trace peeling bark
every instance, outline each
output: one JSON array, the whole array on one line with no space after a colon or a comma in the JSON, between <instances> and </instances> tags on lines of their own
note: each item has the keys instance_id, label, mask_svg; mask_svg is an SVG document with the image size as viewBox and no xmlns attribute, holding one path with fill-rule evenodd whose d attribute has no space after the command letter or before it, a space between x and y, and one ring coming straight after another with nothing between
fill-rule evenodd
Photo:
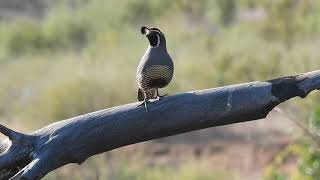
<instances>
[{"instance_id":1,"label":"peeling bark","mask_svg":"<svg viewBox=\"0 0 320 180\"><path fill-rule=\"evenodd\" d=\"M277 105L291 98L298 96L304 98L311 90L320 89L320 71L315 71L299 75L280 78L263 82L254 82L211 89L190 92L162 98L160 101L153 101L148 106L148 112L141 106L141 102L133 103L98 111L54 123L29 134L25 134L14 131L0 124L0 132L10 138L0 142L0 179L25 179L29 180L40 179L48 173L68 163L76 163L80 164L91 156L124 146L149 140L183 133L206 128L211 127L265 118L268 113Z\"/></svg>"}]
</instances>

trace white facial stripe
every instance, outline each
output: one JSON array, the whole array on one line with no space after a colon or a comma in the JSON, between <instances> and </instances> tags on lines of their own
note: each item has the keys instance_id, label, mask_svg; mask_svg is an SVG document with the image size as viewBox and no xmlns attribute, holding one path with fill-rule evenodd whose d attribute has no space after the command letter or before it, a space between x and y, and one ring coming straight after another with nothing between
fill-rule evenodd
<instances>
[{"instance_id":1,"label":"white facial stripe","mask_svg":"<svg viewBox=\"0 0 320 180\"><path fill-rule=\"evenodd\" d=\"M160 37L156 32L157 38L157 43L156 47L159 47L160 43Z\"/></svg>"}]
</instances>

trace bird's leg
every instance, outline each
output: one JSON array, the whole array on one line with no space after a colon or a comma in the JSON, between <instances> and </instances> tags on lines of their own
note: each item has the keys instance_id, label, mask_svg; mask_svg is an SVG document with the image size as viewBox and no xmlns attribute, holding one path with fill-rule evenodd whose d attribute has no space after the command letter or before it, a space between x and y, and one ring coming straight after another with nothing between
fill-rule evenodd
<instances>
[{"instance_id":1,"label":"bird's leg","mask_svg":"<svg viewBox=\"0 0 320 180\"><path fill-rule=\"evenodd\" d=\"M144 101L138 106L144 106L146 110L147 112L148 110L147 105L149 102L145 97Z\"/></svg>"},{"instance_id":2,"label":"bird's leg","mask_svg":"<svg viewBox=\"0 0 320 180\"><path fill-rule=\"evenodd\" d=\"M149 102L149 101L145 99L140 105L137 106L144 106L147 112L148 110L147 105Z\"/></svg>"},{"instance_id":3,"label":"bird's leg","mask_svg":"<svg viewBox=\"0 0 320 180\"><path fill-rule=\"evenodd\" d=\"M147 105L149 102L147 98L147 96L146 92L143 92L144 97L144 101L138 106L140 106L144 105L145 108L147 112L148 110Z\"/></svg>"},{"instance_id":4,"label":"bird's leg","mask_svg":"<svg viewBox=\"0 0 320 180\"><path fill-rule=\"evenodd\" d=\"M149 103L147 93L145 92L143 92L143 99L144 97L143 102L138 106L144 106L144 107L146 110L147 112L148 110L147 104Z\"/></svg>"},{"instance_id":5,"label":"bird's leg","mask_svg":"<svg viewBox=\"0 0 320 180\"><path fill-rule=\"evenodd\" d=\"M147 105L148 101L146 97L144 100L144 106L146 111L148 111Z\"/></svg>"},{"instance_id":6,"label":"bird's leg","mask_svg":"<svg viewBox=\"0 0 320 180\"><path fill-rule=\"evenodd\" d=\"M161 95L159 93L158 87L156 90L157 95L156 99L159 100L163 97L167 96L167 94Z\"/></svg>"}]
</instances>

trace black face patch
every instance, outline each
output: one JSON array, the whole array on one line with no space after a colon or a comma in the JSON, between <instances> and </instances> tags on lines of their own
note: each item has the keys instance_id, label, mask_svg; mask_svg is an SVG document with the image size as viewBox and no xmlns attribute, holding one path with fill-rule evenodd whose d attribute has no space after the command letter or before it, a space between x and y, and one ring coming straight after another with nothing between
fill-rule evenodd
<instances>
[{"instance_id":1,"label":"black face patch","mask_svg":"<svg viewBox=\"0 0 320 180\"><path fill-rule=\"evenodd\" d=\"M157 43L160 42L159 35L158 36L156 32L152 32L148 35L147 36L151 46L155 47L159 44Z\"/></svg>"}]
</instances>

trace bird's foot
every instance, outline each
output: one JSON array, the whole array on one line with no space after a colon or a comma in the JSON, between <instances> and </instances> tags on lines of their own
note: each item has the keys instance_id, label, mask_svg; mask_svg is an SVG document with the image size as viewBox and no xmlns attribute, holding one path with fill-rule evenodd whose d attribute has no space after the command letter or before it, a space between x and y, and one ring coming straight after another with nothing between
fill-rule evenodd
<instances>
[{"instance_id":1,"label":"bird's foot","mask_svg":"<svg viewBox=\"0 0 320 180\"><path fill-rule=\"evenodd\" d=\"M149 101L147 100L143 101L139 106L144 106L146 111L148 112L147 104L149 104Z\"/></svg>"},{"instance_id":2,"label":"bird's foot","mask_svg":"<svg viewBox=\"0 0 320 180\"><path fill-rule=\"evenodd\" d=\"M158 95L156 98L156 100L159 100L166 96L168 96L168 94L163 94L165 95Z\"/></svg>"}]
</instances>

